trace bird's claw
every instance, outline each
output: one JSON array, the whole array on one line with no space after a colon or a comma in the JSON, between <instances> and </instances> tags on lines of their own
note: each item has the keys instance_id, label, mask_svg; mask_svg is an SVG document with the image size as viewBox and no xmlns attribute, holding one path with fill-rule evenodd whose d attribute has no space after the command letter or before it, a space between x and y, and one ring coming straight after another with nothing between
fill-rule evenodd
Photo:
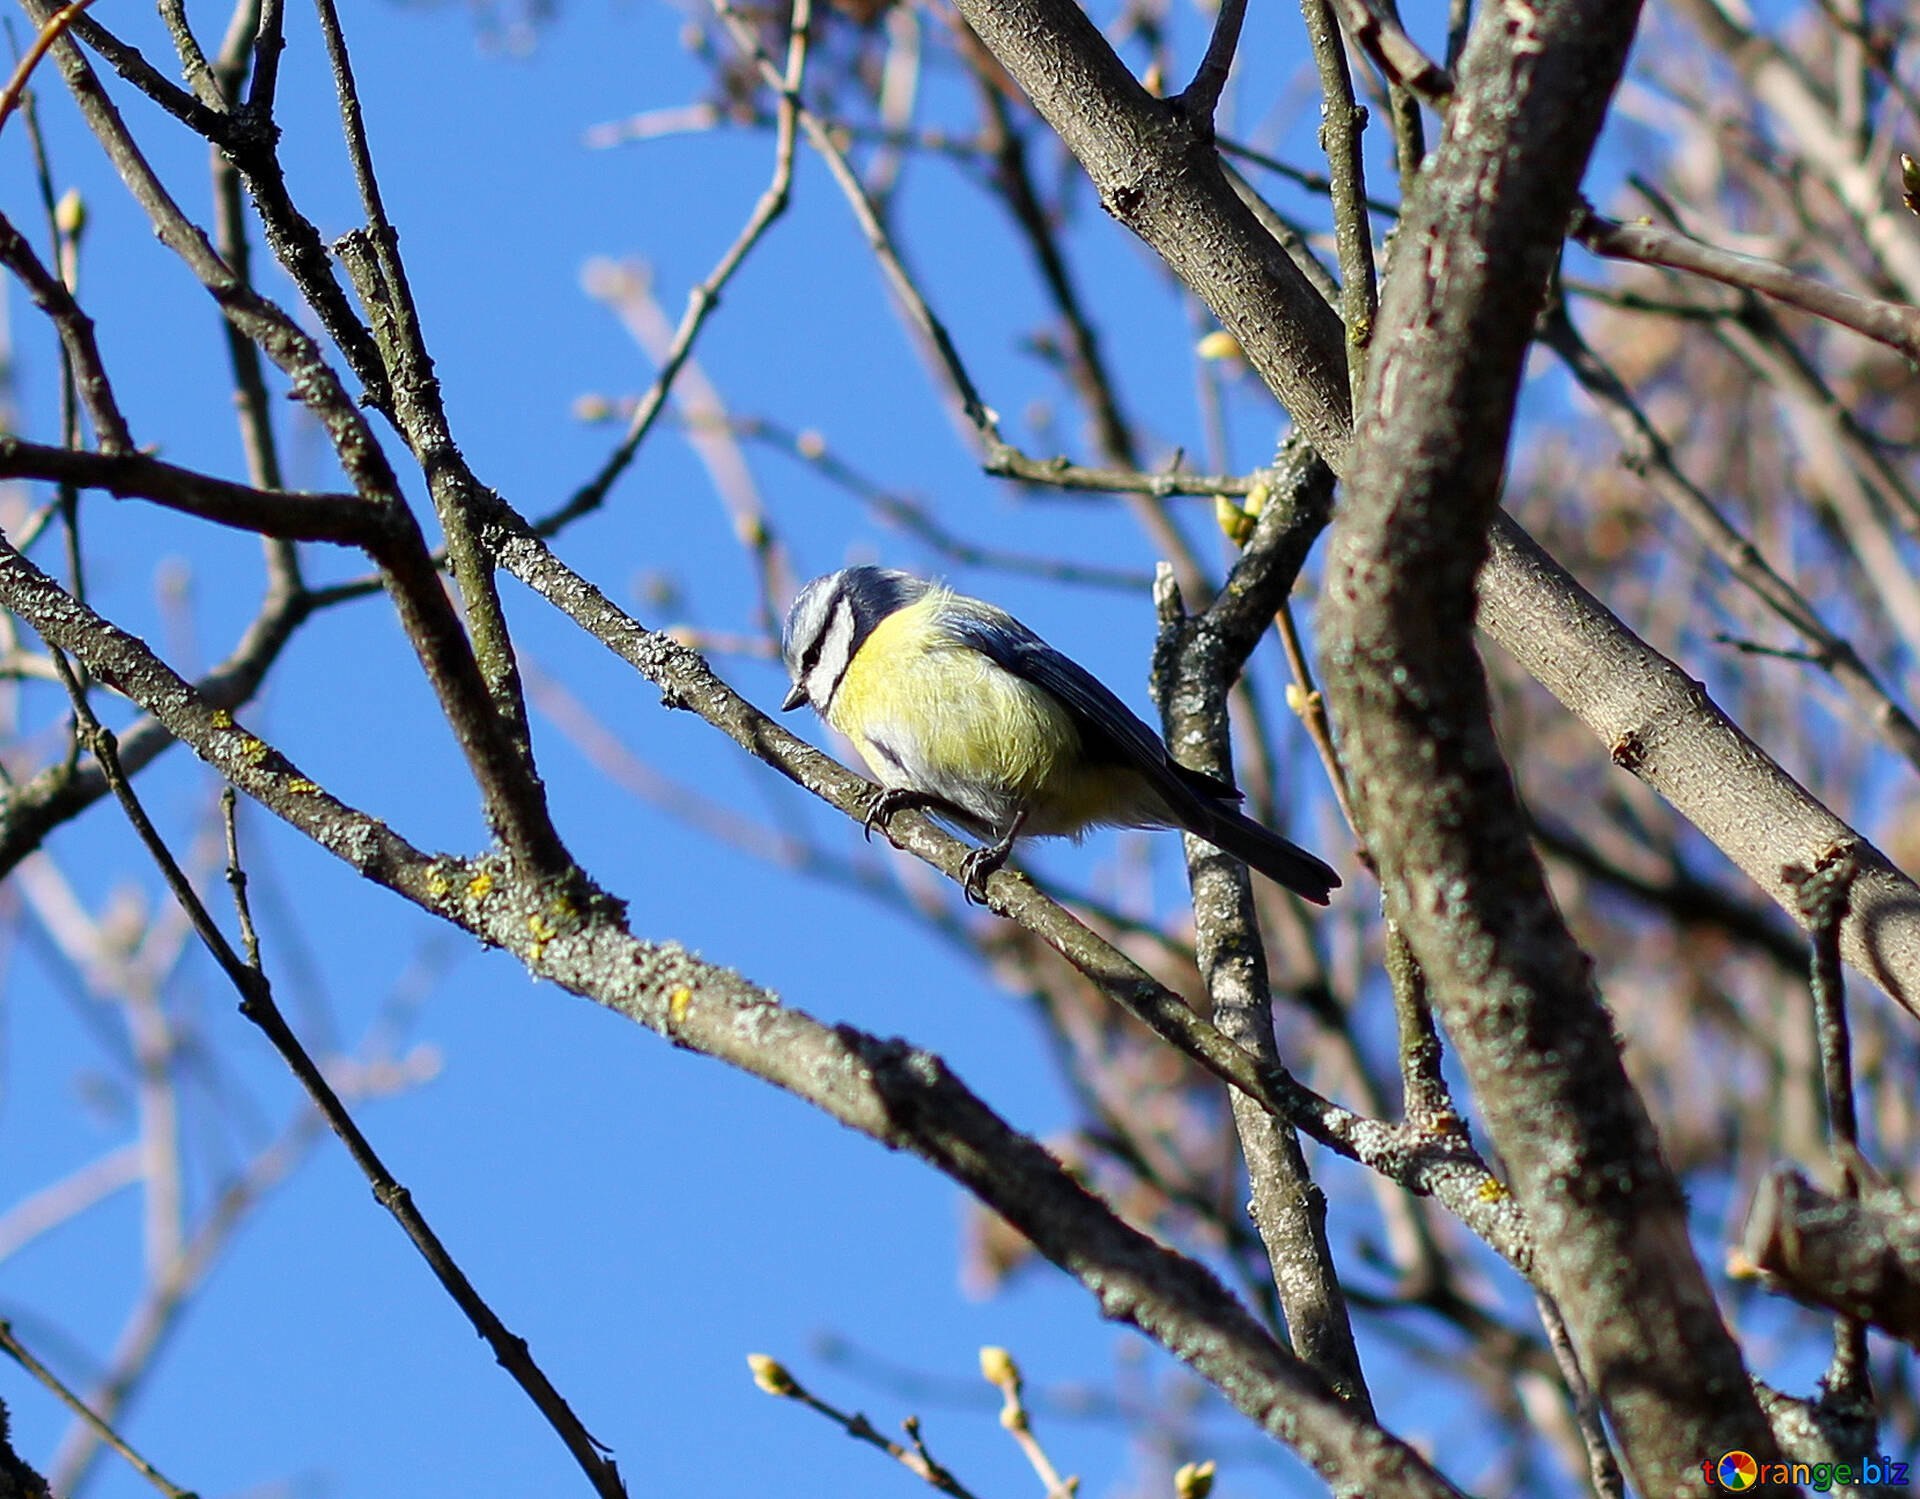
<instances>
[{"instance_id":1,"label":"bird's claw","mask_svg":"<svg viewBox=\"0 0 1920 1499\"><path fill-rule=\"evenodd\" d=\"M987 902L986 880L1000 869L1005 862L1009 852L1007 848L996 845L973 849L963 860L960 872L964 895L968 903L985 906Z\"/></svg>"},{"instance_id":2,"label":"bird's claw","mask_svg":"<svg viewBox=\"0 0 1920 1499\"><path fill-rule=\"evenodd\" d=\"M895 813L925 804L924 799L912 792L898 788L885 788L876 792L870 801L862 822L863 836L869 842L876 827L885 825Z\"/></svg>"}]
</instances>

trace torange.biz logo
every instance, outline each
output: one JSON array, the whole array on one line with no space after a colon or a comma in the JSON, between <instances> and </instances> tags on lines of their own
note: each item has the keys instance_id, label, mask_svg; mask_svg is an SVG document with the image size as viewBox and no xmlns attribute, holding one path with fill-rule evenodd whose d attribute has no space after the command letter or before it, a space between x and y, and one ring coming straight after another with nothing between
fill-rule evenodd
<instances>
[{"instance_id":1,"label":"torange.biz logo","mask_svg":"<svg viewBox=\"0 0 1920 1499\"><path fill-rule=\"evenodd\" d=\"M1748 1491L1763 1484L1802 1485L1824 1494L1839 1485L1886 1486L1906 1490L1909 1484L1909 1464L1883 1455L1836 1463L1761 1463L1744 1451L1735 1450L1701 1463L1701 1471L1709 1486L1734 1491Z\"/></svg>"}]
</instances>

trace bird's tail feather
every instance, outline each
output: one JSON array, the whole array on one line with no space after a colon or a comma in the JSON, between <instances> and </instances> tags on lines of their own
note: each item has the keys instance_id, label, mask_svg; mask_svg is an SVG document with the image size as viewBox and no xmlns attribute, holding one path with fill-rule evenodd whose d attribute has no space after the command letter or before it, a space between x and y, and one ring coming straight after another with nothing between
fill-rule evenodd
<instances>
[{"instance_id":1,"label":"bird's tail feather","mask_svg":"<svg viewBox=\"0 0 1920 1499\"><path fill-rule=\"evenodd\" d=\"M1214 809L1208 825L1193 830L1223 851L1237 857L1253 869L1312 903L1328 905L1330 891L1343 883L1336 872L1322 860L1278 834L1230 808Z\"/></svg>"}]
</instances>

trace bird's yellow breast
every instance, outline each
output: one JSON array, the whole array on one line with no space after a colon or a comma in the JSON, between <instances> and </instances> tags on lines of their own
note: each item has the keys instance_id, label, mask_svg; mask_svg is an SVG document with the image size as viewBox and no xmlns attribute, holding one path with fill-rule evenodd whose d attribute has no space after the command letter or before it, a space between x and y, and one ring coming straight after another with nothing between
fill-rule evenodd
<instances>
[{"instance_id":1,"label":"bird's yellow breast","mask_svg":"<svg viewBox=\"0 0 1920 1499\"><path fill-rule=\"evenodd\" d=\"M945 774L992 780L1014 795L1027 796L1039 791L1080 754L1080 736L1069 714L1050 694L1004 669L939 626L945 592L933 593L884 619L856 652L834 698L829 722L854 742L877 775L889 780L889 755L918 761Z\"/></svg>"}]
</instances>

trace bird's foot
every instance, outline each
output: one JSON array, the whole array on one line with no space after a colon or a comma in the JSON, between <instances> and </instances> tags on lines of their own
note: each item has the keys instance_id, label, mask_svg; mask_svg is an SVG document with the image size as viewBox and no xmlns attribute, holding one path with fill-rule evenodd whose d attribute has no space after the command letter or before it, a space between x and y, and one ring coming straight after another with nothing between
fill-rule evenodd
<instances>
[{"instance_id":1,"label":"bird's foot","mask_svg":"<svg viewBox=\"0 0 1920 1499\"><path fill-rule=\"evenodd\" d=\"M909 810L922 810L939 804L938 799L923 793L901 788L883 788L872 796L863 820L863 835L869 842L876 826L883 826L898 812Z\"/></svg>"},{"instance_id":2,"label":"bird's foot","mask_svg":"<svg viewBox=\"0 0 1920 1499\"><path fill-rule=\"evenodd\" d=\"M991 845L975 849L966 856L961 868L963 891L969 903L986 905L986 880L1006 863L1027 816L1023 810L1001 838Z\"/></svg>"},{"instance_id":3,"label":"bird's foot","mask_svg":"<svg viewBox=\"0 0 1920 1499\"><path fill-rule=\"evenodd\" d=\"M961 868L963 892L968 903L984 906L987 902L986 880L1005 864L1011 845L996 844L972 850L963 861Z\"/></svg>"}]
</instances>

